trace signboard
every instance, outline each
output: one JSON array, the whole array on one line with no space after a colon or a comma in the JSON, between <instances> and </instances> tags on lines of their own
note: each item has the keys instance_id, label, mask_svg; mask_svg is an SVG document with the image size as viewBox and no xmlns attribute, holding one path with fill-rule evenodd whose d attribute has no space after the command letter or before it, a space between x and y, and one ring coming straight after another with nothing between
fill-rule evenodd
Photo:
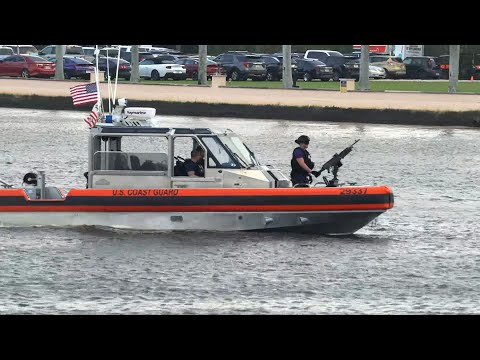
<instances>
[{"instance_id":1,"label":"signboard","mask_svg":"<svg viewBox=\"0 0 480 360\"><path fill-rule=\"evenodd\" d=\"M424 45L405 45L405 56L423 56Z\"/></svg>"},{"instance_id":2,"label":"signboard","mask_svg":"<svg viewBox=\"0 0 480 360\"><path fill-rule=\"evenodd\" d=\"M388 53L389 48L388 50L389 45L369 45L369 52L372 53ZM356 50L361 50L361 45L353 45L353 49Z\"/></svg>"},{"instance_id":3,"label":"signboard","mask_svg":"<svg viewBox=\"0 0 480 360\"><path fill-rule=\"evenodd\" d=\"M423 56L424 45L395 45L394 50L394 56L402 58L402 60L410 56Z\"/></svg>"}]
</instances>

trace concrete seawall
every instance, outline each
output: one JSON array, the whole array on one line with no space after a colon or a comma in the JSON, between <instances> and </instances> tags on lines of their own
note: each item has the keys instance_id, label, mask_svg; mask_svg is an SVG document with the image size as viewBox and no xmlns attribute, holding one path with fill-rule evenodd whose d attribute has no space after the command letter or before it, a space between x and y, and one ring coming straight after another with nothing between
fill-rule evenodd
<instances>
[{"instance_id":1,"label":"concrete seawall","mask_svg":"<svg viewBox=\"0 0 480 360\"><path fill-rule=\"evenodd\" d=\"M480 127L480 95L460 94L451 94L360 92L341 93L337 91L329 91L298 89L259 89L226 87L214 88L202 86L177 85L171 86L118 83L117 97L126 97L129 101L130 106L143 106L156 107L158 115L192 115L216 117L269 118L337 122L352 122L398 124L461 126ZM34 108L58 110L76 110L89 111L91 105L74 108L69 92L69 88L86 82L3 78L0 81L0 107ZM107 94L107 83L101 83L101 89L104 99Z\"/></svg>"}]
</instances>

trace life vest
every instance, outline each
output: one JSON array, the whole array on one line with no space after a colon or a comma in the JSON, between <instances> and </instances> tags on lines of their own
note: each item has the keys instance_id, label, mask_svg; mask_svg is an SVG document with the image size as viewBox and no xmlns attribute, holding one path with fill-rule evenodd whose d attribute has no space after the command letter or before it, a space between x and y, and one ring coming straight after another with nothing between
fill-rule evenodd
<instances>
[{"instance_id":1,"label":"life vest","mask_svg":"<svg viewBox=\"0 0 480 360\"><path fill-rule=\"evenodd\" d=\"M296 176L301 175L306 177L308 174L300 165L294 155L294 153L296 149L300 149L303 153L303 157L305 164L311 169L315 168L314 167L314 162L311 161L310 154L307 150L300 148L302 147L297 147L292 154L291 164L292 172L291 170L291 175L292 177Z\"/></svg>"},{"instance_id":2,"label":"life vest","mask_svg":"<svg viewBox=\"0 0 480 360\"><path fill-rule=\"evenodd\" d=\"M185 172L184 163L184 162L180 160L176 160L176 162L174 168L174 176L187 176L189 175Z\"/></svg>"}]
</instances>

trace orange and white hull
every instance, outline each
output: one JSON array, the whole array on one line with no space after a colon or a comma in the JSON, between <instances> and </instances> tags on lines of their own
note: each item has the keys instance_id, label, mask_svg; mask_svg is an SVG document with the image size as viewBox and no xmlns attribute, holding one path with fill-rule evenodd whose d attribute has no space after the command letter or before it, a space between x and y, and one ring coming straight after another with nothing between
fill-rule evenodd
<instances>
[{"instance_id":1,"label":"orange and white hull","mask_svg":"<svg viewBox=\"0 0 480 360\"><path fill-rule=\"evenodd\" d=\"M318 233L319 234L348 234L353 233L387 210L393 207L393 194L389 187L383 186L356 186L354 187L316 188L298 188L236 189L225 188L213 189L72 189L63 199L29 199L23 188L0 190L0 225L7 226L102 226L117 228L141 230L203 230L226 231L249 230L280 230Z\"/></svg>"}]
</instances>

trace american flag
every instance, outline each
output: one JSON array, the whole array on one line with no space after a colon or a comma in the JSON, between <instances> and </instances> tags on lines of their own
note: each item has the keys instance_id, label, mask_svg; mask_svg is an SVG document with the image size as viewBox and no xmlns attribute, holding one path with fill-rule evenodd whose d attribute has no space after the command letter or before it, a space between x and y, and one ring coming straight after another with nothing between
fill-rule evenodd
<instances>
[{"instance_id":1,"label":"american flag","mask_svg":"<svg viewBox=\"0 0 480 360\"><path fill-rule=\"evenodd\" d=\"M91 112L84 120L89 126L91 128L95 126L99 118L100 114L99 107L99 103L96 103L93 107Z\"/></svg>"},{"instance_id":2,"label":"american flag","mask_svg":"<svg viewBox=\"0 0 480 360\"><path fill-rule=\"evenodd\" d=\"M84 85L78 85L70 88L70 92L75 106L84 104L95 103L98 101L98 95L96 82Z\"/></svg>"}]
</instances>

